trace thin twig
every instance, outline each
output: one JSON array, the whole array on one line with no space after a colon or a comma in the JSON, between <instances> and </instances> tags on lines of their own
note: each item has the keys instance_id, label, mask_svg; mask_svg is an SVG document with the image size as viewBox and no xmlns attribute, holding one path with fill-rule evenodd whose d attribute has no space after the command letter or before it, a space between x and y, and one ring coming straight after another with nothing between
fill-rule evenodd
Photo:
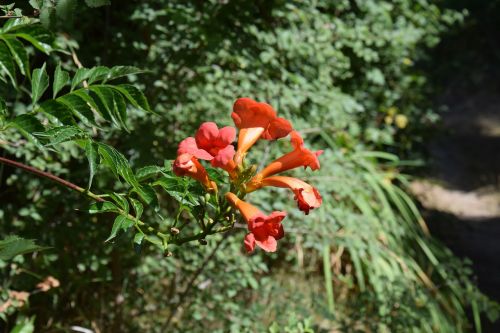
<instances>
[{"instance_id":1,"label":"thin twig","mask_svg":"<svg viewBox=\"0 0 500 333\"><path fill-rule=\"evenodd\" d=\"M29 172L42 177L49 179L66 187L86 195L95 200L100 202L104 202L105 200L101 198L97 195L77 185L63 179L52 174L24 164L19 162L2 157L0 157L0 163L12 166Z\"/></svg>"},{"instance_id":2,"label":"thin twig","mask_svg":"<svg viewBox=\"0 0 500 333\"><path fill-rule=\"evenodd\" d=\"M5 16L0 16L0 19L6 19L17 18L21 18L24 16L18 16L4 15Z\"/></svg>"}]
</instances>

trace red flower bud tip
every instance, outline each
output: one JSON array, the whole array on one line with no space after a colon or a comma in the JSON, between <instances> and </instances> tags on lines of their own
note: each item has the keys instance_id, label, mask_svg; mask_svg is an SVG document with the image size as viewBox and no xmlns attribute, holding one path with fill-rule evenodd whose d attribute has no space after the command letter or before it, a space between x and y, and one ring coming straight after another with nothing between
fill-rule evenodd
<instances>
[{"instance_id":1,"label":"red flower bud tip","mask_svg":"<svg viewBox=\"0 0 500 333\"><path fill-rule=\"evenodd\" d=\"M235 128L229 126L219 129L215 123L211 122L204 122L199 128L195 136L186 138L179 144L177 153L179 154L188 153L199 159L211 161L211 165L215 167L219 167L227 171L231 174L236 167L236 165L233 160L235 152L232 142L234 141L236 134Z\"/></svg>"},{"instance_id":2,"label":"red flower bud tip","mask_svg":"<svg viewBox=\"0 0 500 333\"><path fill-rule=\"evenodd\" d=\"M256 207L238 198L235 194L228 192L225 196L234 208L238 209L247 223L248 228L250 232L245 237L244 245L248 253L253 251L256 245L258 246L267 252L275 252L277 248L277 240L281 239L284 235L284 231L281 222L286 216L286 212L276 211L267 216Z\"/></svg>"},{"instance_id":3,"label":"red flower bud tip","mask_svg":"<svg viewBox=\"0 0 500 333\"><path fill-rule=\"evenodd\" d=\"M235 158L236 164L240 165L246 153L255 142L260 138L268 140L274 140L286 136L292 130L292 126L286 119L277 117L276 112L269 104L257 102L249 98L239 98L235 102L231 116L235 124L240 130L238 138L238 149Z\"/></svg>"},{"instance_id":4,"label":"red flower bud tip","mask_svg":"<svg viewBox=\"0 0 500 333\"><path fill-rule=\"evenodd\" d=\"M313 170L316 170L320 168L320 164L318 157L323 152L322 150L314 152L304 147L304 141L298 132L294 131L290 132L292 146L295 147L293 151L272 162L265 168L255 176L252 179L248 184L252 187L258 187L261 181L266 177L292 169L303 166L304 168L309 167Z\"/></svg>"},{"instance_id":5,"label":"red flower bud tip","mask_svg":"<svg viewBox=\"0 0 500 333\"><path fill-rule=\"evenodd\" d=\"M311 209L320 207L322 203L322 197L316 188L301 180L296 178L283 176L272 176L263 179L256 187L247 186L246 189L247 193L255 190L261 187L267 186L271 186L291 189L295 195L294 199L297 200L298 208L307 215Z\"/></svg>"},{"instance_id":6,"label":"red flower bud tip","mask_svg":"<svg viewBox=\"0 0 500 333\"><path fill-rule=\"evenodd\" d=\"M217 187L216 183L210 180L207 173L205 168L200 164L197 158L192 155L187 153L184 153L179 155L176 159L173 164L173 172L178 176L187 176L193 178L197 180L209 191L217 191Z\"/></svg>"}]
</instances>

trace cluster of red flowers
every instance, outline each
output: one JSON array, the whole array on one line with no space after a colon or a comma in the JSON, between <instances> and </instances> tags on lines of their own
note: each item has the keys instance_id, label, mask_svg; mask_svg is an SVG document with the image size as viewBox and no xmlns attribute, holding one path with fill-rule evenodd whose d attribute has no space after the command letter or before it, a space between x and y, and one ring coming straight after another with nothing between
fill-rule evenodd
<instances>
[{"instance_id":1,"label":"cluster of red flowers","mask_svg":"<svg viewBox=\"0 0 500 333\"><path fill-rule=\"evenodd\" d=\"M236 152L232 144L236 136L236 129L232 127L226 127L219 129L214 122L206 122L201 125L194 137L188 137L179 144L177 158L173 164L173 172L179 176L188 176L197 180L210 192L218 192L217 184L210 179L205 169L198 160L209 160L212 166L224 169L229 175L232 182L236 182L244 169L244 159L248 151L259 139L274 140L285 137L289 135L294 149L290 152L272 162L239 187L237 193L244 195L266 186L289 188L294 192L299 209L307 215L311 209L319 207L323 200L316 188L297 178L276 175L282 172L302 166L316 170L320 168L318 157L323 151L314 152L305 148L303 140L299 133L294 131L289 121L285 119L277 117L276 112L269 104L257 102L249 98L240 98L235 102L231 116L236 126L239 130L237 148ZM256 245L268 252L276 251L277 241L283 237L284 231L281 222L286 216L285 212L276 211L267 216L253 205L240 199L236 194L229 192L224 196L234 208L238 209L247 223L249 232L245 238L245 246L248 252L253 251Z\"/></svg>"}]
</instances>

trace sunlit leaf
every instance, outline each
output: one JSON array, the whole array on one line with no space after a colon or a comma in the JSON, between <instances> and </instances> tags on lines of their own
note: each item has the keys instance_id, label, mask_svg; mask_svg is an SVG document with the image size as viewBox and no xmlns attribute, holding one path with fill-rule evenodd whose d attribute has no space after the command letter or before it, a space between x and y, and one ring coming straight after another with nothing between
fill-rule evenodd
<instances>
[{"instance_id":1,"label":"sunlit leaf","mask_svg":"<svg viewBox=\"0 0 500 333\"><path fill-rule=\"evenodd\" d=\"M53 98L55 98L60 90L69 83L69 73L61 69L61 67L60 63L59 63L56 68L54 73L53 92Z\"/></svg>"},{"instance_id":2,"label":"sunlit leaf","mask_svg":"<svg viewBox=\"0 0 500 333\"><path fill-rule=\"evenodd\" d=\"M42 67L34 70L32 76L32 103L35 105L45 92L49 85L49 78L46 71L46 63Z\"/></svg>"}]
</instances>

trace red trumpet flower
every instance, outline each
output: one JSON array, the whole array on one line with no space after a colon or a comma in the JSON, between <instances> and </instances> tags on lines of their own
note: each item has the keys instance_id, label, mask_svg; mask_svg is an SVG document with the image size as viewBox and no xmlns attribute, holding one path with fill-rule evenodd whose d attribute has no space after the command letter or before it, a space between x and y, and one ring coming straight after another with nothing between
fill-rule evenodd
<instances>
[{"instance_id":1,"label":"red trumpet flower","mask_svg":"<svg viewBox=\"0 0 500 333\"><path fill-rule=\"evenodd\" d=\"M291 142L294 147L293 151L284 155L271 163L260 172L252 178L248 184L250 188L258 188L263 179L272 175L303 166L304 168L309 167L313 170L316 170L320 168L318 157L323 151L322 150L314 152L304 147L304 141L298 132L292 131L290 134L291 138Z\"/></svg>"},{"instance_id":2,"label":"red trumpet flower","mask_svg":"<svg viewBox=\"0 0 500 333\"><path fill-rule=\"evenodd\" d=\"M247 252L252 252L257 244L258 246L267 252L275 252L277 248L277 240L281 239L284 235L284 231L281 222L286 216L285 212L276 211L267 216L256 207L238 198L235 194L229 192L224 195L234 208L238 209L247 223L250 233L247 234L244 241Z\"/></svg>"},{"instance_id":3,"label":"red trumpet flower","mask_svg":"<svg viewBox=\"0 0 500 333\"><path fill-rule=\"evenodd\" d=\"M259 184L249 185L246 189L247 193L255 190L261 187L270 186L285 188L289 188L294 192L298 207L302 211L307 215L311 209L320 207L322 203L322 197L316 188L301 180L296 178L283 176L272 176L263 179Z\"/></svg>"},{"instance_id":4,"label":"red trumpet flower","mask_svg":"<svg viewBox=\"0 0 500 333\"><path fill-rule=\"evenodd\" d=\"M286 119L277 117L276 112L269 104L257 102L249 98L238 98L234 104L231 116L235 124L240 130L238 138L238 148L236 152L235 162L240 165L246 153L255 142L260 138L268 140L274 140L286 136L292 130L292 126Z\"/></svg>"},{"instance_id":5,"label":"red trumpet flower","mask_svg":"<svg viewBox=\"0 0 500 333\"><path fill-rule=\"evenodd\" d=\"M178 176L187 176L193 178L197 180L209 191L217 191L217 187L216 183L210 180L207 173L205 168L200 164L197 158L192 155L187 153L184 153L179 155L176 159L173 164L173 172Z\"/></svg>"},{"instance_id":6,"label":"red trumpet flower","mask_svg":"<svg viewBox=\"0 0 500 333\"><path fill-rule=\"evenodd\" d=\"M179 145L178 150L178 154L188 153L199 159L207 160L211 161L212 166L222 168L231 173L235 168L236 166L233 160L235 152L234 148L231 143L234 141L236 134L235 128L229 126L219 129L215 123L211 122L204 122L199 128L195 136L184 139Z\"/></svg>"}]
</instances>

